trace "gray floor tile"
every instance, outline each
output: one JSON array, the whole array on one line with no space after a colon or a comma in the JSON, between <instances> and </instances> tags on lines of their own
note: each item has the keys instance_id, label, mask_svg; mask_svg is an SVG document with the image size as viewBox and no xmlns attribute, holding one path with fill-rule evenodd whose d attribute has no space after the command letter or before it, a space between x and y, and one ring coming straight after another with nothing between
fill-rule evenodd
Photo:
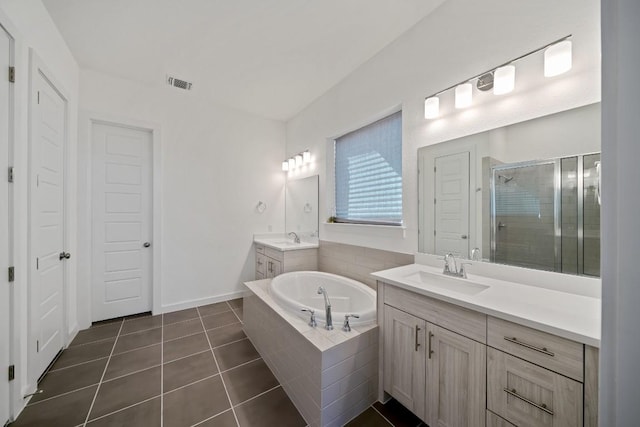
<instances>
[{"instance_id":1,"label":"gray floor tile","mask_svg":"<svg viewBox=\"0 0 640 427\"><path fill-rule=\"evenodd\" d=\"M148 316L130 319L125 320L124 325L123 323L121 334L128 334L145 330L157 328L162 326L162 315L158 315L154 316Z\"/></svg>"},{"instance_id":2,"label":"gray floor tile","mask_svg":"<svg viewBox=\"0 0 640 427\"><path fill-rule=\"evenodd\" d=\"M164 354L164 362L166 363L176 359L198 353L210 349L208 341L204 333L197 334L166 342L163 344Z\"/></svg>"},{"instance_id":3,"label":"gray floor tile","mask_svg":"<svg viewBox=\"0 0 640 427\"><path fill-rule=\"evenodd\" d=\"M152 346L138 349L112 356L108 365L104 380L108 380L152 367L161 364L161 345L157 344Z\"/></svg>"},{"instance_id":4,"label":"gray floor tile","mask_svg":"<svg viewBox=\"0 0 640 427\"><path fill-rule=\"evenodd\" d=\"M164 427L179 427L190 426L211 417L224 411L230 407L220 375L216 376L164 394L164 404L163 423Z\"/></svg>"},{"instance_id":5,"label":"gray floor tile","mask_svg":"<svg viewBox=\"0 0 640 427\"><path fill-rule=\"evenodd\" d=\"M221 313L202 317L202 320L206 329L216 328L231 324L239 322L235 314L231 311Z\"/></svg>"},{"instance_id":6,"label":"gray floor tile","mask_svg":"<svg viewBox=\"0 0 640 427\"><path fill-rule=\"evenodd\" d=\"M234 308L233 310L236 315L239 319L241 321L243 321L243 308Z\"/></svg>"},{"instance_id":7,"label":"gray floor tile","mask_svg":"<svg viewBox=\"0 0 640 427\"><path fill-rule=\"evenodd\" d=\"M163 314L163 321L164 325L166 325L192 319L200 317L196 308L192 308Z\"/></svg>"},{"instance_id":8,"label":"gray floor tile","mask_svg":"<svg viewBox=\"0 0 640 427\"><path fill-rule=\"evenodd\" d=\"M421 425L421 420L415 415L402 405L395 399L391 399L387 403L383 404L380 402L375 402L372 406L384 417L396 427L415 427Z\"/></svg>"},{"instance_id":9,"label":"gray floor tile","mask_svg":"<svg viewBox=\"0 0 640 427\"><path fill-rule=\"evenodd\" d=\"M218 362L221 372L230 369L239 365L260 358L259 354L249 340L245 338L245 340L240 341L223 346L214 349L214 353Z\"/></svg>"},{"instance_id":10,"label":"gray floor tile","mask_svg":"<svg viewBox=\"0 0 640 427\"><path fill-rule=\"evenodd\" d=\"M202 332L204 331L200 318L190 320L166 325L164 325L163 340L166 341Z\"/></svg>"},{"instance_id":11,"label":"gray floor tile","mask_svg":"<svg viewBox=\"0 0 640 427\"><path fill-rule=\"evenodd\" d=\"M137 373L102 383L89 418L94 419L126 407L159 395L161 391L160 380L161 376L160 367L156 367Z\"/></svg>"},{"instance_id":12,"label":"gray floor tile","mask_svg":"<svg viewBox=\"0 0 640 427\"><path fill-rule=\"evenodd\" d=\"M246 338L246 336L242 328L242 323L235 323L229 325L218 328L212 329L207 331L208 336L212 347L215 347L226 344Z\"/></svg>"},{"instance_id":13,"label":"gray floor tile","mask_svg":"<svg viewBox=\"0 0 640 427\"><path fill-rule=\"evenodd\" d=\"M263 360L259 360L243 365L228 371L223 374L223 378L227 387L228 392L233 405L236 405L271 389L279 385L278 381L271 372Z\"/></svg>"},{"instance_id":14,"label":"gray floor tile","mask_svg":"<svg viewBox=\"0 0 640 427\"><path fill-rule=\"evenodd\" d=\"M70 347L63 352L51 369L54 370L106 357L110 356L114 344L115 338L111 338L106 340L74 347Z\"/></svg>"},{"instance_id":15,"label":"gray floor tile","mask_svg":"<svg viewBox=\"0 0 640 427\"><path fill-rule=\"evenodd\" d=\"M199 314L203 317L206 316L224 312L232 310L226 302L219 302L221 303L216 303L198 307Z\"/></svg>"},{"instance_id":16,"label":"gray floor tile","mask_svg":"<svg viewBox=\"0 0 640 427\"><path fill-rule=\"evenodd\" d=\"M86 426L93 427L117 427L132 426L156 427L161 425L161 399L158 397L151 400L136 405L96 420L89 422Z\"/></svg>"},{"instance_id":17,"label":"gray floor tile","mask_svg":"<svg viewBox=\"0 0 640 427\"><path fill-rule=\"evenodd\" d=\"M345 427L389 427L393 425L388 422L376 411L372 407L368 407L365 411L355 418L346 424Z\"/></svg>"},{"instance_id":18,"label":"gray floor tile","mask_svg":"<svg viewBox=\"0 0 640 427\"><path fill-rule=\"evenodd\" d=\"M43 393L34 395L31 400L30 404L61 394L99 383L108 359L105 358L64 369L49 372L38 385L39 389L43 390Z\"/></svg>"},{"instance_id":19,"label":"gray floor tile","mask_svg":"<svg viewBox=\"0 0 640 427\"><path fill-rule=\"evenodd\" d=\"M243 306L243 298L239 298L235 299L227 301L228 304L233 308L242 308Z\"/></svg>"},{"instance_id":20,"label":"gray floor tile","mask_svg":"<svg viewBox=\"0 0 640 427\"><path fill-rule=\"evenodd\" d=\"M31 405L26 407L15 422L10 427L74 427L84 422L94 396L97 386L93 386Z\"/></svg>"},{"instance_id":21,"label":"gray floor tile","mask_svg":"<svg viewBox=\"0 0 640 427\"><path fill-rule=\"evenodd\" d=\"M198 425L197 427L237 427L236 421L232 411L229 410L212 418Z\"/></svg>"},{"instance_id":22,"label":"gray floor tile","mask_svg":"<svg viewBox=\"0 0 640 427\"><path fill-rule=\"evenodd\" d=\"M102 326L94 327L80 331L78 333L70 345L70 348L74 346L116 337L121 327L122 321L107 324Z\"/></svg>"},{"instance_id":23,"label":"gray floor tile","mask_svg":"<svg viewBox=\"0 0 640 427\"><path fill-rule=\"evenodd\" d=\"M210 351L206 351L191 356L168 363L163 366L163 371L164 393L168 392L182 386L186 385L215 374L218 372L213 356Z\"/></svg>"},{"instance_id":24,"label":"gray floor tile","mask_svg":"<svg viewBox=\"0 0 640 427\"><path fill-rule=\"evenodd\" d=\"M246 402L240 405L235 408L236 414L241 427L269 427L273 426L286 427L305 427L306 423L284 391L281 386L278 388Z\"/></svg>"},{"instance_id":25,"label":"gray floor tile","mask_svg":"<svg viewBox=\"0 0 640 427\"><path fill-rule=\"evenodd\" d=\"M119 336L115 347L114 354L118 354L127 351L160 343L162 335L162 327L150 330L144 331L126 335Z\"/></svg>"}]
</instances>

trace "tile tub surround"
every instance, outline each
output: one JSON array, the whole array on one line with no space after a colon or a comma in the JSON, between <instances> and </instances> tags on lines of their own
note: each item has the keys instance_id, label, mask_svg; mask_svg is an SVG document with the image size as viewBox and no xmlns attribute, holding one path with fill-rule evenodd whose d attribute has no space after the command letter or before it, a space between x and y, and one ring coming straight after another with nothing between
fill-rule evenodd
<instances>
[{"instance_id":1,"label":"tile tub surround","mask_svg":"<svg viewBox=\"0 0 640 427\"><path fill-rule=\"evenodd\" d=\"M378 326L374 325L357 328L348 333L341 330L341 320L336 322L334 331L326 331L321 322L317 328L312 328L302 319L285 312L273 301L268 293L269 279L244 283L252 293L244 298L244 330L291 400L310 426L341 426L362 412L377 399Z\"/></svg>"},{"instance_id":2,"label":"tile tub surround","mask_svg":"<svg viewBox=\"0 0 640 427\"><path fill-rule=\"evenodd\" d=\"M156 316L135 316L97 323L79 333L38 385L45 392L34 396L11 427L104 426L129 426L133 427L174 426L281 426L304 427L306 423L267 366L242 331L242 298Z\"/></svg>"},{"instance_id":3,"label":"tile tub surround","mask_svg":"<svg viewBox=\"0 0 640 427\"><path fill-rule=\"evenodd\" d=\"M414 263L414 255L357 246L320 240L319 244L318 261L318 270L343 276L362 282L375 290L377 287L376 279L369 274L371 273Z\"/></svg>"}]
</instances>

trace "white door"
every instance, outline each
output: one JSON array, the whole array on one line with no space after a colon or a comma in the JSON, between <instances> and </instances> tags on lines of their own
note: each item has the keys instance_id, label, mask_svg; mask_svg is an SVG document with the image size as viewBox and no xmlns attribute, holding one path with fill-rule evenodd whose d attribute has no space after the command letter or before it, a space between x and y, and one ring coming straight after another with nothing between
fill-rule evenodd
<instances>
[{"instance_id":1,"label":"white door","mask_svg":"<svg viewBox=\"0 0 640 427\"><path fill-rule=\"evenodd\" d=\"M436 158L434 175L435 189L435 216L434 220L435 240L435 253L441 255L452 253L458 256L469 257L469 151Z\"/></svg>"},{"instance_id":2,"label":"white door","mask_svg":"<svg viewBox=\"0 0 640 427\"><path fill-rule=\"evenodd\" d=\"M10 363L9 343L10 339L10 303L11 293L6 270L9 266L9 222L8 218L10 206L9 193L9 184L7 179L1 179L0 184L0 369L7 369ZM2 78L0 84L0 170L7 170L9 163L8 156L9 152L10 124L9 120L11 107L10 84L7 78ZM0 379L0 425L4 425L8 421L10 413L10 404L9 381L7 375L1 374ZM12 39L0 26L0 70L8 70L11 63L11 47Z\"/></svg>"},{"instance_id":3,"label":"white door","mask_svg":"<svg viewBox=\"0 0 640 427\"><path fill-rule=\"evenodd\" d=\"M152 132L107 124L94 123L92 130L92 194L93 214L92 317L95 321L149 311L152 307L152 289L151 282L152 260Z\"/></svg>"},{"instance_id":4,"label":"white door","mask_svg":"<svg viewBox=\"0 0 640 427\"><path fill-rule=\"evenodd\" d=\"M31 126L32 132L30 160L31 169L30 196L30 254L30 334L29 351L31 363L29 369L30 379L36 379L41 375L63 346L63 289L65 277L64 204L64 167L66 102L48 79L38 70L33 76L33 89L31 103Z\"/></svg>"}]
</instances>

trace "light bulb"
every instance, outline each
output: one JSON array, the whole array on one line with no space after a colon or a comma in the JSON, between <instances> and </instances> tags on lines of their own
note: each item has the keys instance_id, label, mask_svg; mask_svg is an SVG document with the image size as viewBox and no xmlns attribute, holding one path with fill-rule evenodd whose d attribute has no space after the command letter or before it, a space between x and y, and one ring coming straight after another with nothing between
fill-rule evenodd
<instances>
[{"instance_id":1,"label":"light bulb","mask_svg":"<svg viewBox=\"0 0 640 427\"><path fill-rule=\"evenodd\" d=\"M303 152L303 161L306 165L307 164L311 162L311 157L310 152L311 151L307 150Z\"/></svg>"},{"instance_id":2,"label":"light bulb","mask_svg":"<svg viewBox=\"0 0 640 427\"><path fill-rule=\"evenodd\" d=\"M298 167L302 166L303 162L303 158L302 155L299 154L295 156L295 163L296 167Z\"/></svg>"},{"instance_id":3,"label":"light bulb","mask_svg":"<svg viewBox=\"0 0 640 427\"><path fill-rule=\"evenodd\" d=\"M515 82L515 65L506 65L495 70L494 75L494 84L493 93L496 95L500 95L509 93L514 90Z\"/></svg>"},{"instance_id":4,"label":"light bulb","mask_svg":"<svg viewBox=\"0 0 640 427\"><path fill-rule=\"evenodd\" d=\"M439 114L439 97L430 97L425 100L424 107L424 113L426 119L430 119L437 118Z\"/></svg>"},{"instance_id":5,"label":"light bulb","mask_svg":"<svg viewBox=\"0 0 640 427\"><path fill-rule=\"evenodd\" d=\"M544 51L544 77L551 77L559 75L569 71L572 67L572 42L569 40L565 40L551 46Z\"/></svg>"},{"instance_id":6,"label":"light bulb","mask_svg":"<svg viewBox=\"0 0 640 427\"><path fill-rule=\"evenodd\" d=\"M289 169L289 162L286 160L282 162L282 171L288 171Z\"/></svg>"},{"instance_id":7,"label":"light bulb","mask_svg":"<svg viewBox=\"0 0 640 427\"><path fill-rule=\"evenodd\" d=\"M296 163L294 158L289 158L291 159L288 159L289 170L291 171L292 170L296 167Z\"/></svg>"},{"instance_id":8,"label":"light bulb","mask_svg":"<svg viewBox=\"0 0 640 427\"><path fill-rule=\"evenodd\" d=\"M455 108L460 109L469 107L472 103L472 84L470 83L459 84L455 89Z\"/></svg>"}]
</instances>

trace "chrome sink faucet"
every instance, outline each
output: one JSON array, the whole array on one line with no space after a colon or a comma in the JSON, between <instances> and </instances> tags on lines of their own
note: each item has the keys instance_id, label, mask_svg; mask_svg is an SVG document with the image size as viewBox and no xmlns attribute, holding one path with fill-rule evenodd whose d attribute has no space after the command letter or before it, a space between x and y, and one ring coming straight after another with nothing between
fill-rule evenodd
<instances>
[{"instance_id":1,"label":"chrome sink faucet","mask_svg":"<svg viewBox=\"0 0 640 427\"><path fill-rule=\"evenodd\" d=\"M301 242L299 236L294 232L290 232L289 231L288 236L294 235L293 236L294 243L299 243Z\"/></svg>"},{"instance_id":2,"label":"chrome sink faucet","mask_svg":"<svg viewBox=\"0 0 640 427\"><path fill-rule=\"evenodd\" d=\"M333 330L332 318L331 311L331 304L327 293L325 289L321 286L319 286L317 292L318 294L322 294L324 297L325 302L326 322L325 329L329 330Z\"/></svg>"},{"instance_id":3,"label":"chrome sink faucet","mask_svg":"<svg viewBox=\"0 0 640 427\"><path fill-rule=\"evenodd\" d=\"M455 257L452 253L447 253L444 257L444 265L443 274L456 277L460 277L466 279L467 275L465 266L472 264L468 262L461 262L459 270L457 264Z\"/></svg>"}]
</instances>

